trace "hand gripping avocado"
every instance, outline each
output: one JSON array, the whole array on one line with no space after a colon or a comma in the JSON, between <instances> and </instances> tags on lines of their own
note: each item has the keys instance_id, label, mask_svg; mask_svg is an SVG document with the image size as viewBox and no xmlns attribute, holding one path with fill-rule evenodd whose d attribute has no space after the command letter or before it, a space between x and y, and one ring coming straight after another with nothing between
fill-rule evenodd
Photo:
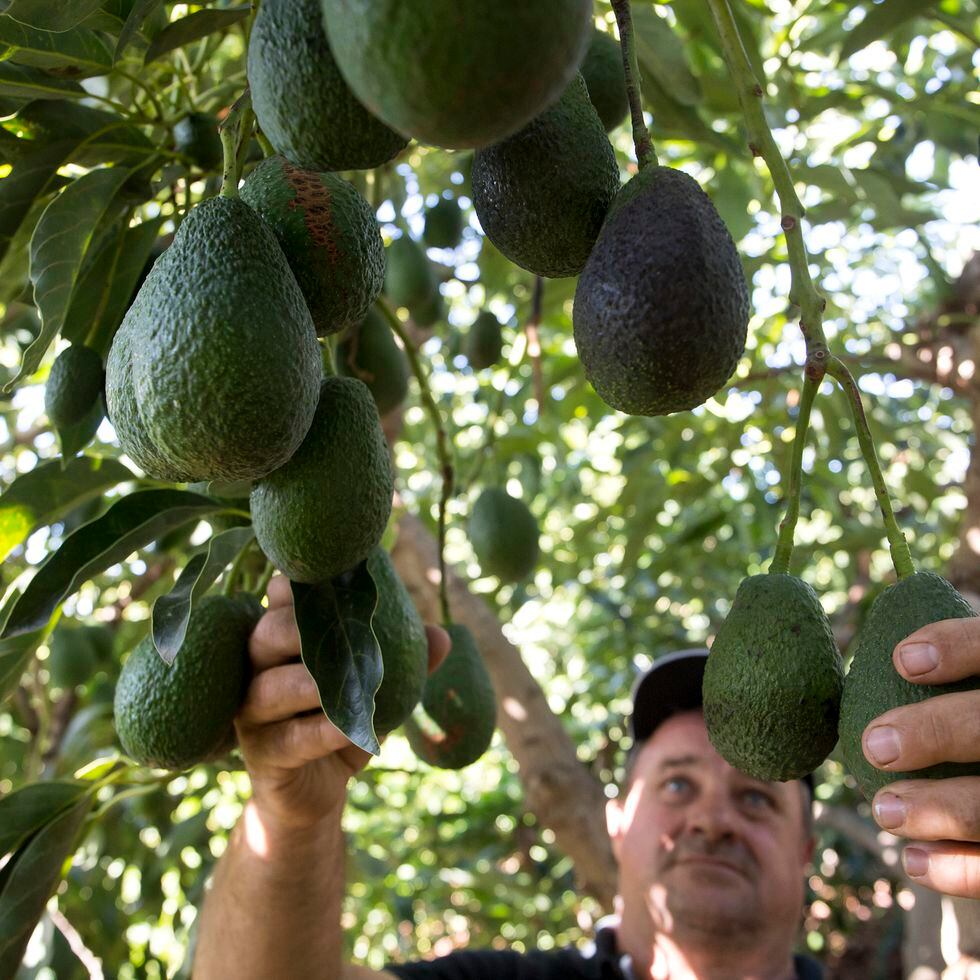
<instances>
[{"instance_id":1,"label":"hand gripping avocado","mask_svg":"<svg viewBox=\"0 0 980 980\"><path fill-rule=\"evenodd\" d=\"M255 484L250 497L254 532L263 551L276 567L295 582L315 583L334 578L366 559L381 539L390 514L393 489L393 471L375 403L365 383L353 378L329 377L322 381L318 408L306 439L288 463Z\"/></svg>"},{"instance_id":2,"label":"hand gripping avocado","mask_svg":"<svg viewBox=\"0 0 980 980\"><path fill-rule=\"evenodd\" d=\"M391 328L382 316L373 307L360 325L352 329L337 346L336 365L339 374L360 379L368 386L375 401L379 415L383 416L403 402L407 394L410 370L406 355L395 342Z\"/></svg>"},{"instance_id":3,"label":"hand gripping avocado","mask_svg":"<svg viewBox=\"0 0 980 980\"><path fill-rule=\"evenodd\" d=\"M108 411L124 450L153 477L168 480L250 480L260 478L291 458L306 434L315 411L322 366L313 323L299 287L274 234L241 199L218 197L203 201L184 219L170 247L158 258L118 330L108 357L106 383Z\"/></svg>"},{"instance_id":4,"label":"hand gripping avocado","mask_svg":"<svg viewBox=\"0 0 980 980\"><path fill-rule=\"evenodd\" d=\"M642 170L619 191L577 284L573 312L574 339L586 375L601 398L613 408L632 414L654 416L693 409L717 392L731 376L744 349L749 311L748 289L735 245L713 204L694 179L679 170L654 166Z\"/></svg>"},{"instance_id":5,"label":"hand gripping avocado","mask_svg":"<svg viewBox=\"0 0 980 980\"><path fill-rule=\"evenodd\" d=\"M241 188L241 198L265 220L275 234L308 304L318 336L335 333L361 321L383 287L385 267L384 246L373 210L352 185L335 174L310 172L294 166L280 156L270 157L253 170Z\"/></svg>"},{"instance_id":6,"label":"hand gripping avocado","mask_svg":"<svg viewBox=\"0 0 980 980\"><path fill-rule=\"evenodd\" d=\"M821 764L836 744L843 671L830 624L812 587L790 574L772 573L750 576L740 583L732 608L715 638L706 664L703 685L703 711L709 738L717 750L731 765L759 779L784 781L801 778Z\"/></svg>"},{"instance_id":7,"label":"hand gripping avocado","mask_svg":"<svg viewBox=\"0 0 980 980\"><path fill-rule=\"evenodd\" d=\"M869 801L879 789L896 780L980 775L980 763L941 763L911 772L887 771L875 768L864 757L861 740L865 729L871 721L890 709L951 693L974 690L980 687L980 680L976 677L953 683L933 686L909 683L895 670L892 658L894 648L910 634L928 624L946 619L968 618L976 615L971 606L948 581L935 573L920 571L900 580L887 588L876 598L853 642L854 656L844 682L839 730L843 763Z\"/></svg>"},{"instance_id":8,"label":"hand gripping avocado","mask_svg":"<svg viewBox=\"0 0 980 980\"><path fill-rule=\"evenodd\" d=\"M511 261L530 272L545 277L576 276L584 266L619 186L619 171L612 148L580 75L575 76L559 101L511 137L475 153L472 176L474 209L489 240Z\"/></svg>"},{"instance_id":9,"label":"hand gripping avocado","mask_svg":"<svg viewBox=\"0 0 980 980\"><path fill-rule=\"evenodd\" d=\"M341 73L363 104L396 131L446 149L489 145L511 135L557 100L582 62L592 27L592 0L550 0L541 3L524 0L427 0L423 3L407 3L403 0L322 0L324 24Z\"/></svg>"},{"instance_id":10,"label":"hand gripping avocado","mask_svg":"<svg viewBox=\"0 0 980 980\"><path fill-rule=\"evenodd\" d=\"M496 705L493 687L471 632L459 624L445 627L451 638L451 649L446 659L426 680L421 704L427 717L421 724L412 717L405 719L404 730L410 745L419 758L431 765L449 769L460 769L477 760L490 747L496 723Z\"/></svg>"},{"instance_id":11,"label":"hand gripping avocado","mask_svg":"<svg viewBox=\"0 0 980 980\"><path fill-rule=\"evenodd\" d=\"M263 0L252 27L247 58L247 71L255 114L261 129L278 153L304 169L319 171L369 169L393 159L405 146L408 140L379 121L356 98L339 72L323 29L318 0Z\"/></svg>"},{"instance_id":12,"label":"hand gripping avocado","mask_svg":"<svg viewBox=\"0 0 980 980\"><path fill-rule=\"evenodd\" d=\"M489 487L483 490L473 506L468 527L468 535L484 574L497 576L502 582L515 583L527 578L534 570L539 554L539 533L536 520L525 503L500 487Z\"/></svg>"}]
</instances>

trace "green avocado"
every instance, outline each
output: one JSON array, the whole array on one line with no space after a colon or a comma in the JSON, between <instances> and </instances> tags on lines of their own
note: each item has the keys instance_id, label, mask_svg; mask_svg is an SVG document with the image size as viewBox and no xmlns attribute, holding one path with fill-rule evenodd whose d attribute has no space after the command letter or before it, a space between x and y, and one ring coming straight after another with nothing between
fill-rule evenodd
<instances>
[{"instance_id":1,"label":"green avocado","mask_svg":"<svg viewBox=\"0 0 980 980\"><path fill-rule=\"evenodd\" d=\"M731 765L759 779L784 781L801 778L821 764L836 744L843 675L842 664L828 620L812 587L790 574L772 573L750 576L740 583L731 609L716 636L706 664L703 683L703 711L710 742Z\"/></svg>"},{"instance_id":2,"label":"green avocado","mask_svg":"<svg viewBox=\"0 0 980 980\"><path fill-rule=\"evenodd\" d=\"M862 792L870 800L879 789L896 780L980 775L980 763L941 763L910 772L880 770L872 766L864 757L861 740L867 725L881 714L894 708L950 693L976 690L980 685L980 678L974 677L952 683L934 686L907 682L895 669L892 658L895 647L910 634L931 623L947 619L970 618L977 615L964 597L946 580L935 573L919 571L900 580L883 591L875 600L854 640L854 656L844 682L839 729L842 759L846 769L855 777Z\"/></svg>"},{"instance_id":3,"label":"green avocado","mask_svg":"<svg viewBox=\"0 0 980 980\"><path fill-rule=\"evenodd\" d=\"M748 289L735 244L710 200L693 178L678 170L653 165L638 172L617 195L577 285L573 311L574 338L585 373L601 398L611 407L635 415L658 416L695 408L716 393L731 376L744 349L749 311Z\"/></svg>"},{"instance_id":4,"label":"green avocado","mask_svg":"<svg viewBox=\"0 0 980 980\"><path fill-rule=\"evenodd\" d=\"M585 265L620 183L615 155L580 75L576 75L557 103L509 138L475 153L472 177L474 208L486 235L505 257L533 274L553 278L577 275Z\"/></svg>"},{"instance_id":5,"label":"green avocado","mask_svg":"<svg viewBox=\"0 0 980 980\"><path fill-rule=\"evenodd\" d=\"M460 769L473 763L483 755L491 743L496 724L496 705L493 687L471 632L464 626L454 624L445 627L451 639L451 648L446 660L426 679L422 699L425 717L422 724L411 716L404 721L404 731L411 747L418 757L430 765L450 769Z\"/></svg>"},{"instance_id":6,"label":"green avocado","mask_svg":"<svg viewBox=\"0 0 980 980\"><path fill-rule=\"evenodd\" d=\"M46 663L52 683L58 688L69 689L88 682L100 667L104 666L111 660L113 644L113 632L107 625L70 625L69 621L63 620L52 634L48 642L49 656Z\"/></svg>"},{"instance_id":7,"label":"green avocado","mask_svg":"<svg viewBox=\"0 0 980 980\"><path fill-rule=\"evenodd\" d=\"M62 351L57 357L49 373L44 396L45 411L53 425L59 430L66 429L82 421L100 398L104 383L104 371L101 357L95 350L81 344L73 344Z\"/></svg>"},{"instance_id":8,"label":"green avocado","mask_svg":"<svg viewBox=\"0 0 980 980\"><path fill-rule=\"evenodd\" d=\"M184 219L170 247L157 259L116 334L107 362L106 389L108 409L124 450L153 477L168 480L248 480L260 478L288 460L304 438L314 414L322 369L314 327L298 284L272 231L241 199L218 197L203 201Z\"/></svg>"},{"instance_id":9,"label":"green avocado","mask_svg":"<svg viewBox=\"0 0 980 980\"><path fill-rule=\"evenodd\" d=\"M616 128L629 115L629 107L622 53L619 43L610 33L594 30L580 71L588 89L589 97L599 116L607 133Z\"/></svg>"},{"instance_id":10,"label":"green avocado","mask_svg":"<svg viewBox=\"0 0 980 980\"><path fill-rule=\"evenodd\" d=\"M247 71L254 111L262 131L276 150L297 166L314 171L329 171L371 169L390 160L406 146L408 141L376 118L356 98L339 72L323 29L318 0L263 0L254 21L247 56Z\"/></svg>"},{"instance_id":11,"label":"green avocado","mask_svg":"<svg viewBox=\"0 0 980 980\"><path fill-rule=\"evenodd\" d=\"M427 244L435 248L451 249L456 247L460 242L464 226L464 218L458 202L453 198L440 197L439 201L426 211L424 230L424 237Z\"/></svg>"},{"instance_id":12,"label":"green avocado","mask_svg":"<svg viewBox=\"0 0 980 980\"><path fill-rule=\"evenodd\" d=\"M422 328L429 328L445 317L445 304L441 293L434 279L433 286L427 297L422 301L413 305L409 311L415 326Z\"/></svg>"},{"instance_id":13,"label":"green avocado","mask_svg":"<svg viewBox=\"0 0 980 980\"><path fill-rule=\"evenodd\" d=\"M325 27L341 73L363 104L395 130L434 145L449 148L486 146L514 133L558 99L582 61L592 28L592 0L551 0L547 3L520 0L428 0L424 3L406 3L402 0L321 0Z\"/></svg>"},{"instance_id":14,"label":"green avocado","mask_svg":"<svg viewBox=\"0 0 980 980\"><path fill-rule=\"evenodd\" d=\"M367 567L378 591L378 603L371 624L381 650L383 665L383 679L375 697L374 730L379 739L403 723L420 701L428 670L428 641L424 625L407 589L397 573L390 557L382 547L375 547L367 558Z\"/></svg>"},{"instance_id":15,"label":"green avocado","mask_svg":"<svg viewBox=\"0 0 980 980\"><path fill-rule=\"evenodd\" d=\"M336 174L309 172L294 166L282 157L270 157L253 170L241 188L241 198L263 218L275 234L307 302L318 336L335 333L361 321L382 290L385 268L385 249L373 211L353 186Z\"/></svg>"},{"instance_id":16,"label":"green avocado","mask_svg":"<svg viewBox=\"0 0 980 980\"><path fill-rule=\"evenodd\" d=\"M199 168L206 171L215 171L221 169L223 162L223 150L218 128L218 122L214 117L206 113L192 112L181 118L174 126L175 147L178 152L186 156Z\"/></svg>"},{"instance_id":17,"label":"green avocado","mask_svg":"<svg viewBox=\"0 0 980 980\"><path fill-rule=\"evenodd\" d=\"M248 638L257 621L255 611L235 598L214 594L206 596L192 610L184 640L172 665L168 666L157 652L149 635L142 641L124 663L116 687L114 705L115 727L124 751L141 765L178 770L203 762L227 750L234 718L242 704L249 679Z\"/></svg>"},{"instance_id":18,"label":"green avocado","mask_svg":"<svg viewBox=\"0 0 980 980\"><path fill-rule=\"evenodd\" d=\"M403 402L408 392L409 378L409 365L406 355L395 342L391 328L382 316L373 307L368 312L362 323L350 331L338 345L336 353L337 370L340 375L358 378L368 386L375 401L379 415L383 416Z\"/></svg>"},{"instance_id":19,"label":"green avocado","mask_svg":"<svg viewBox=\"0 0 980 980\"><path fill-rule=\"evenodd\" d=\"M385 291L395 306L408 308L419 307L430 301L433 293L437 287L433 271L423 248L404 232L398 239L393 240L387 249L387 266L385 278Z\"/></svg>"},{"instance_id":20,"label":"green avocado","mask_svg":"<svg viewBox=\"0 0 980 980\"><path fill-rule=\"evenodd\" d=\"M503 582L514 583L524 580L534 571L539 555L539 533L536 520L525 503L500 487L488 487L482 491L472 508L468 526L468 536L484 574L497 576Z\"/></svg>"},{"instance_id":21,"label":"green avocado","mask_svg":"<svg viewBox=\"0 0 980 980\"><path fill-rule=\"evenodd\" d=\"M494 314L489 311L481 311L467 332L464 342L464 353L472 369L477 370L490 367L498 363L502 354L503 342L501 324Z\"/></svg>"},{"instance_id":22,"label":"green avocado","mask_svg":"<svg viewBox=\"0 0 980 980\"><path fill-rule=\"evenodd\" d=\"M251 494L251 513L256 536L262 550L277 568L296 582L315 583L334 578L366 559L382 537L391 511L393 487L393 471L375 403L367 386L355 378L329 377L322 381L318 408L306 439L286 464L255 484Z\"/></svg>"}]
</instances>

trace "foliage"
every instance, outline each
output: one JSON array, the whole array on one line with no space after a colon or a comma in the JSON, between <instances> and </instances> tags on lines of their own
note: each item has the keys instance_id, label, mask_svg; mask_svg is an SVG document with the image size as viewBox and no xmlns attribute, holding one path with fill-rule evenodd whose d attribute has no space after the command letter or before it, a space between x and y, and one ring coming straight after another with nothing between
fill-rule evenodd
<instances>
[{"instance_id":1,"label":"foliage","mask_svg":"<svg viewBox=\"0 0 980 980\"><path fill-rule=\"evenodd\" d=\"M88 344L104 356L145 268L194 205L218 192L222 176L178 151L177 126L191 111L220 117L243 91L250 8L224 0L193 5L139 0L11 0L0 18L0 304L0 378L10 383L0 403L0 547L4 552L0 681L0 835L15 858L0 867L0 976L13 975L34 920L68 853L75 856L29 947L20 977L88 975L77 953L87 948L113 977L188 975L196 913L208 870L222 851L249 789L245 773L223 764L165 776L138 770L119 757L111 717L113 684L122 659L149 630L154 601L170 594L165 630L178 632L189 605L222 575L259 588L265 572L247 532L242 487L167 488L129 468L106 421L77 458L63 459L43 412L43 385L56 353L68 342ZM743 575L764 570L773 553L799 404L803 346L788 298L787 254L768 172L752 157L710 16L702 0L636 1L633 10L644 96L660 161L692 173L709 193L738 244L753 295L748 345L732 383L700 409L657 419L623 416L608 409L585 381L571 338L572 278L547 281L536 332L522 331L532 313L533 277L508 263L481 234L469 200L470 155L415 145L375 172L345 174L375 205L385 239L423 234L425 207L451 188L468 221L457 249L430 249L449 316L420 338L430 390L451 436L458 493L449 501L448 559L477 576L464 519L481 486L503 486L528 503L540 523L542 554L533 580L510 586L474 577L473 589L487 596L597 778L615 786L631 678L661 650L707 641L720 626ZM969 451L970 409L956 384L944 386L909 375L900 354L925 341L972 244L965 194L976 116L970 68L980 25L965 0L932 3L738 0L733 6L757 76L766 80L766 114L807 211L811 272L828 302L824 327L831 345L860 379L888 486L919 567L942 571L955 545ZM371 965L469 943L533 946L572 942L586 933L599 908L575 888L573 868L524 801L515 765L500 737L481 762L458 774L427 769L395 734L353 788L347 819L354 852L345 922L355 958ZM849 635L891 573L881 522L844 397L827 380L816 398L792 571L814 586L836 628ZM905 894L891 865L860 836L827 821L810 883L806 941L844 976L892 977ZM431 421L412 389L395 452L399 493L434 528L442 486ZM114 656L74 690L58 689L51 678L49 637L56 627L98 623L112 627ZM474 374L461 351L461 334L483 308L504 323L504 361ZM867 812L834 755L817 790L821 806ZM623 179L636 169L627 125L611 133ZM311 618L359 596L314 596ZM34 898L10 911L11 890L29 878ZM609 6L596 0L595 16L611 30Z\"/></svg>"}]
</instances>

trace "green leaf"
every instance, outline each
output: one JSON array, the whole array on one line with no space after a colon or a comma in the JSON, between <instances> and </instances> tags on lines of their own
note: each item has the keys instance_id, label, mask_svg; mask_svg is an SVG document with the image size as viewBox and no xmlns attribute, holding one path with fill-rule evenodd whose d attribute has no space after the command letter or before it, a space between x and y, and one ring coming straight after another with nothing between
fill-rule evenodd
<instances>
[{"instance_id":1,"label":"green leaf","mask_svg":"<svg viewBox=\"0 0 980 980\"><path fill-rule=\"evenodd\" d=\"M145 55L144 65L174 50L212 34L226 29L232 25L246 19L250 13L250 7L246 5L241 7L198 11L167 25L152 41Z\"/></svg>"},{"instance_id":2,"label":"green leaf","mask_svg":"<svg viewBox=\"0 0 980 980\"><path fill-rule=\"evenodd\" d=\"M38 367L50 344L61 328L82 263L93 237L93 232L129 174L124 168L106 168L87 173L68 186L44 211L31 239L31 272L35 301L42 318L41 333L25 352L18 374L5 390L9 390Z\"/></svg>"},{"instance_id":3,"label":"green leaf","mask_svg":"<svg viewBox=\"0 0 980 980\"><path fill-rule=\"evenodd\" d=\"M53 523L84 502L123 482L136 479L136 475L120 462L114 459L88 456L72 460L63 468L58 460L48 461L17 477L0 496L0 560L5 559L12 549L23 542L38 527Z\"/></svg>"},{"instance_id":4,"label":"green leaf","mask_svg":"<svg viewBox=\"0 0 980 980\"><path fill-rule=\"evenodd\" d=\"M222 505L206 497L184 491L169 489L152 489L132 493L113 504L105 514L84 525L67 537L57 552L49 556L14 604L0 637L11 637L43 627L63 600L86 581L172 529L221 509Z\"/></svg>"},{"instance_id":5,"label":"green leaf","mask_svg":"<svg viewBox=\"0 0 980 980\"><path fill-rule=\"evenodd\" d=\"M18 684L36 648L44 640L49 628L45 627L10 639L0 639L0 702L4 701L9 694Z\"/></svg>"},{"instance_id":6,"label":"green leaf","mask_svg":"<svg viewBox=\"0 0 980 980\"><path fill-rule=\"evenodd\" d=\"M22 949L22 944L28 940L50 897L61 878L66 860L72 855L79 830L93 803L93 798L86 794L82 799L50 821L20 847L10 860L10 868L4 867L5 883L0 891L0 951L6 957L13 949Z\"/></svg>"},{"instance_id":7,"label":"green leaf","mask_svg":"<svg viewBox=\"0 0 980 980\"><path fill-rule=\"evenodd\" d=\"M365 561L353 570L331 581L312 585L292 582L294 613L301 640L301 658L316 682L322 707L331 722L354 744L374 755L381 749L373 728L374 697L380 685L383 671L380 648L371 627L371 619L377 604L377 589L367 569Z\"/></svg>"},{"instance_id":8,"label":"green leaf","mask_svg":"<svg viewBox=\"0 0 980 980\"><path fill-rule=\"evenodd\" d=\"M935 0L887 0L869 8L865 17L854 29L847 33L839 55L839 61L844 61L852 55L877 39L886 37L897 27L918 15L937 7Z\"/></svg>"},{"instance_id":9,"label":"green leaf","mask_svg":"<svg viewBox=\"0 0 980 980\"><path fill-rule=\"evenodd\" d=\"M0 799L0 856L8 854L20 846L23 841L92 789L89 784L72 780L50 780L26 785Z\"/></svg>"},{"instance_id":10,"label":"green leaf","mask_svg":"<svg viewBox=\"0 0 980 980\"><path fill-rule=\"evenodd\" d=\"M82 87L73 81L56 77L36 68L17 64L7 61L0 61L0 96L31 99L42 98L83 98L87 94Z\"/></svg>"},{"instance_id":11,"label":"green leaf","mask_svg":"<svg viewBox=\"0 0 980 980\"><path fill-rule=\"evenodd\" d=\"M111 54L106 44L98 34L84 28L77 28L69 32L58 33L34 29L18 23L7 16L0 16L0 44L7 47L6 57L15 62L51 70L64 77L84 77L106 73L111 67Z\"/></svg>"},{"instance_id":12,"label":"green leaf","mask_svg":"<svg viewBox=\"0 0 980 980\"><path fill-rule=\"evenodd\" d=\"M125 50L138 34L140 29L146 20L161 4L163 0L136 0L129 13L122 30L119 35L113 58L117 62Z\"/></svg>"},{"instance_id":13,"label":"green leaf","mask_svg":"<svg viewBox=\"0 0 980 980\"><path fill-rule=\"evenodd\" d=\"M671 96L674 101L684 106L695 106L701 102L701 94L699 85L688 63L684 46L673 29L654 9L652 5L634 5L632 13L638 58L645 68Z\"/></svg>"},{"instance_id":14,"label":"green leaf","mask_svg":"<svg viewBox=\"0 0 980 980\"><path fill-rule=\"evenodd\" d=\"M5 15L25 25L43 30L58 32L67 31L79 24L102 6L104 0L56 0L11 0L5 11Z\"/></svg>"},{"instance_id":15,"label":"green leaf","mask_svg":"<svg viewBox=\"0 0 980 980\"><path fill-rule=\"evenodd\" d=\"M172 664L183 642L194 603L203 596L237 554L255 539L251 525L230 529L212 537L207 550L192 557L187 563L170 592L158 598L153 605L151 631L154 644L161 658L168 664Z\"/></svg>"}]
</instances>

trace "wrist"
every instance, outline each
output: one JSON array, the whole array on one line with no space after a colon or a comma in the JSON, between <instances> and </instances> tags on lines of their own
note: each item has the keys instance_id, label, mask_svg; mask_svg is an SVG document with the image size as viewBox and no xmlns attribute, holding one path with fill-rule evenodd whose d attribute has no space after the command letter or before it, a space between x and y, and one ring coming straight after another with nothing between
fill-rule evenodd
<instances>
[{"instance_id":1,"label":"wrist","mask_svg":"<svg viewBox=\"0 0 980 980\"><path fill-rule=\"evenodd\" d=\"M261 802L253 798L246 803L239 825L245 843L249 850L263 861L269 864L307 862L332 852L334 840L341 832L342 803L333 807L316 820L299 824L289 820L262 806Z\"/></svg>"}]
</instances>

